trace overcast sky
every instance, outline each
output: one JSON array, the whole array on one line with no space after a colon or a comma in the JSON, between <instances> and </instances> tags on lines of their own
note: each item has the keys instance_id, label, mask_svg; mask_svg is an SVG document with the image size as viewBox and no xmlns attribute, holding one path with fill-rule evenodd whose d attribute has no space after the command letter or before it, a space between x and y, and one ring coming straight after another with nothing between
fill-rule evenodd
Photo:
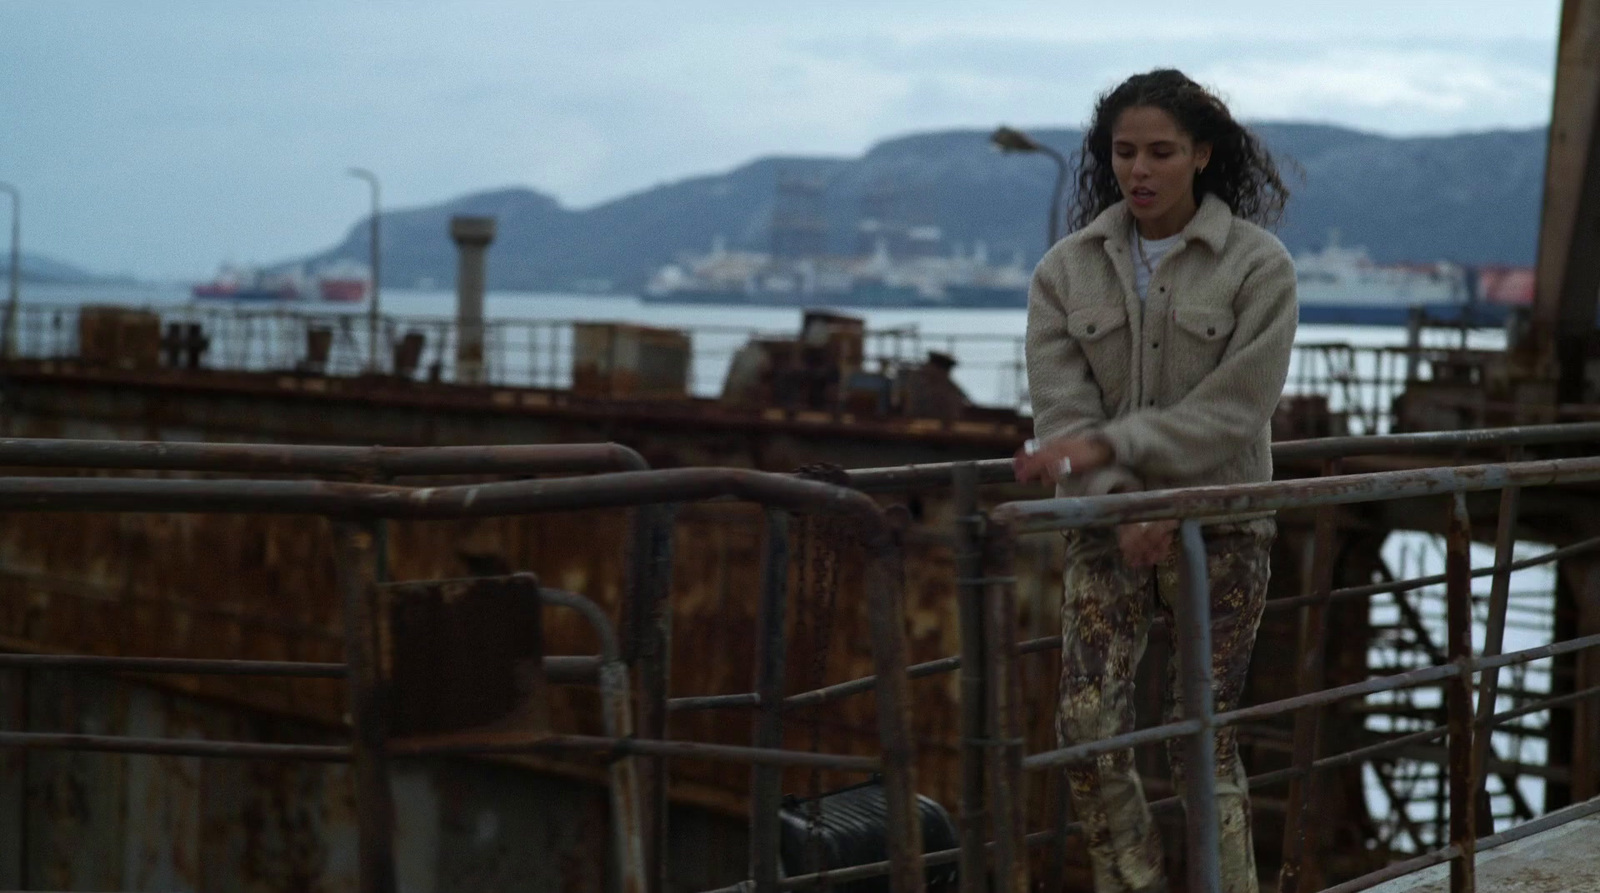
<instances>
[{"instance_id":1,"label":"overcast sky","mask_svg":"<svg viewBox=\"0 0 1600 893\"><path fill-rule=\"evenodd\" d=\"M1421 0L1098 2L727 0L525 0L521 2L113 0L0 0L0 177L24 192L24 248L105 271L152 277L203 277L222 261L272 261L318 250L336 241L367 208L367 186L344 173L355 164L381 176L385 207L415 206L493 187L524 184L580 208L673 179L725 169L766 153L856 155L884 137L945 127L1081 126L1096 94L1133 71L1174 64L1221 91L1243 118L1331 122L1392 135L1541 126L1549 117L1559 0Z\"/></svg>"}]
</instances>

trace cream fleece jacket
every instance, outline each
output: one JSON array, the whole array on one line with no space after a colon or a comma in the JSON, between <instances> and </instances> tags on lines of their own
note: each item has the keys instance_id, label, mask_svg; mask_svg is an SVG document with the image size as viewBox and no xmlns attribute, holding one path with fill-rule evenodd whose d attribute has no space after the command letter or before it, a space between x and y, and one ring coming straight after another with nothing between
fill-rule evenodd
<instances>
[{"instance_id":1,"label":"cream fleece jacket","mask_svg":"<svg viewBox=\"0 0 1600 893\"><path fill-rule=\"evenodd\" d=\"M1284 385L1297 322L1296 283L1292 258L1277 238L1257 225L1234 217L1225 202L1209 193L1151 279L1146 302L1137 297L1128 238L1133 221L1124 201L1109 208L1088 225L1055 245L1039 263L1031 284L1026 342L1028 377L1038 439L1099 431L1114 448L1116 463L1140 479L1146 489L1268 481L1272 477L1270 422Z\"/></svg>"}]
</instances>

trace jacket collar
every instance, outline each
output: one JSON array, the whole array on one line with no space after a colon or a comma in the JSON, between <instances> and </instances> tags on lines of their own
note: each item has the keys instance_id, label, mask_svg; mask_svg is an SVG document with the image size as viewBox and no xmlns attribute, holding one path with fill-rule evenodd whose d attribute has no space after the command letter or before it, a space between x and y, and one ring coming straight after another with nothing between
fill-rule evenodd
<instances>
[{"instance_id":1,"label":"jacket collar","mask_svg":"<svg viewBox=\"0 0 1600 893\"><path fill-rule=\"evenodd\" d=\"M1184 241L1201 241L1218 254L1223 252L1234 216L1226 203L1213 194L1206 192L1195 215L1180 233ZM1121 200L1098 215L1082 232L1086 238L1113 239L1127 239L1132 217L1125 200Z\"/></svg>"}]
</instances>

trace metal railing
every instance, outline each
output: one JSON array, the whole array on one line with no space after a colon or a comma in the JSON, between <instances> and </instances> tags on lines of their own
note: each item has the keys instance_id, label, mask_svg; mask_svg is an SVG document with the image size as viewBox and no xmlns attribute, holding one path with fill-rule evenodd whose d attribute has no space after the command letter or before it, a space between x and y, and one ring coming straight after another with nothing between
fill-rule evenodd
<instances>
[{"instance_id":1,"label":"metal railing","mask_svg":"<svg viewBox=\"0 0 1600 893\"><path fill-rule=\"evenodd\" d=\"M347 377L375 372L434 382L456 382L457 320L447 317L385 315L379 318L377 351L369 351L370 332L367 317L340 311L183 305L145 310L158 316L161 332L180 326L171 360L163 352L163 365L241 372L295 372ZM924 361L931 350L946 351L960 360L954 376L971 391L992 396L1001 406L1026 404L1022 339L1011 335L932 335L913 325L867 331L864 335L863 367L878 372ZM484 352L482 384L562 390L573 386L576 325L596 321L562 319L491 319L483 322ZM718 397L734 354L754 338L795 339L797 331L773 331L746 326L699 324L673 327L689 334L692 347L688 381L689 396ZM24 305L19 309L16 357L28 359L60 359L82 356L77 306ZM198 353L190 352L190 339L205 339ZM372 370L370 356L379 357L379 369ZM410 339L414 354L401 349Z\"/></svg>"},{"instance_id":2,"label":"metal railing","mask_svg":"<svg viewBox=\"0 0 1600 893\"><path fill-rule=\"evenodd\" d=\"M355 773L363 890L394 889L386 761L394 755L596 750L614 758L615 857L627 890L660 890L663 881L667 758L691 757L751 763L752 888L785 891L885 874L896 891L920 890L924 865L960 862L963 890L976 891L991 873L1000 889L1026 890L1028 848L1066 839L1070 825L1028 831L1023 804L1026 774L1132 746L1181 737L1190 741L1195 778L1187 788L1191 890L1215 889L1215 804L1208 795L1211 734L1222 726L1292 713L1296 719L1294 765L1250 779L1251 786L1282 782L1303 786L1320 771L1346 766L1423 741L1449 736L1451 845L1332 888L1344 893L1429 864L1451 860L1456 878L1471 878L1474 852L1600 809L1596 800L1479 841L1473 793L1482 778L1488 730L1505 720L1599 695L1595 687L1494 713L1498 668L1597 647L1597 634L1500 655L1511 570L1597 550L1600 540L1576 543L1521 563L1510 558L1521 488L1600 481L1600 456L1352 475L1337 475L1340 459L1353 454L1453 452L1594 441L1600 424L1279 443L1276 457L1324 460L1327 477L1260 484L1008 503L980 513L977 487L1010 479L1010 460L861 470L847 473L849 488L768 473L721 469L645 470L636 453L614 446L386 449L0 440L0 465L342 475L367 483L304 480L197 480L57 477L0 479L0 511L258 513L324 515L335 524L346 622L346 664L7 654L0 665L151 672L287 675L346 679L353 726L351 745L297 745L0 732L0 746L351 762ZM384 578L384 520L479 517L635 506L626 589L629 622L599 656L545 658L552 679L601 681L609 704L626 695L624 663L637 673L637 729L628 730L626 711L609 710L606 736L386 741L364 617L367 588ZM1018 657L1059 647L1059 637L1015 641L1016 581L1012 542L1030 532L1180 518L1187 598L1175 620L1186 714L1180 720L1089 743L1025 755L1021 738ZM1417 498L1446 502L1450 662L1328 689L1322 687L1323 610L1333 602L1439 582L1432 578L1332 589L1333 510L1349 504ZM1268 610L1302 609L1304 653L1295 697L1214 714L1209 705L1208 600L1200 519L1274 508L1318 511L1310 595L1268 602ZM755 692L667 699L667 668L673 504L728 497L767 505ZM789 512L848 515L868 561L866 584L875 675L784 696L783 648ZM819 873L779 878L777 803L783 765L883 773L889 796L888 861ZM957 603L961 654L908 667L896 531L869 493L891 493L953 487L958 525ZM913 801L909 679L960 670L962 846L924 855ZM1315 755L1316 712L1342 699L1426 684L1447 691L1448 725L1339 754ZM786 751L779 746L782 714L866 692L876 693L880 752L873 756ZM664 740L667 712L728 707L754 708L758 715L751 747ZM1502 491L1495 565L1474 571L1469 565L1470 528L1465 493ZM570 473L602 472L596 476L414 488L383 483L405 475ZM1286 877L1296 877L1316 789L1294 788L1286 833ZM1470 650L1470 578L1493 574L1490 632L1480 656ZM607 642L605 618L571 597L541 590L541 597L584 611Z\"/></svg>"},{"instance_id":3,"label":"metal railing","mask_svg":"<svg viewBox=\"0 0 1600 893\"><path fill-rule=\"evenodd\" d=\"M379 373L430 381L455 382L457 323L452 317L382 316L377 330L380 343L375 354L369 351L370 328L364 315L329 310L184 305L155 308L163 332L174 325L205 339L204 351L192 357L182 340L174 344L176 365L224 371L263 372L293 371L351 377L372 372L369 357L380 357ZM1450 356L1452 349L1419 341L1412 346L1357 346L1345 343L1302 342L1294 346L1285 394L1323 398L1340 431L1355 434L1387 433L1393 426L1393 404L1408 382L1430 378L1435 362ZM982 403L1028 410L1024 338L1009 334L931 334L914 325L865 332L863 367L877 371L924 360L929 350L944 351L959 360L953 377ZM545 319L494 319L484 322L484 384L565 390L573 386L574 330L581 320ZM718 396L734 354L753 338L793 338L796 334L736 326L697 325L680 327L690 335L693 350L687 389L692 396ZM56 359L81 356L77 306L24 305L19 309L17 358ZM416 343L405 369L395 365L408 338Z\"/></svg>"}]
</instances>

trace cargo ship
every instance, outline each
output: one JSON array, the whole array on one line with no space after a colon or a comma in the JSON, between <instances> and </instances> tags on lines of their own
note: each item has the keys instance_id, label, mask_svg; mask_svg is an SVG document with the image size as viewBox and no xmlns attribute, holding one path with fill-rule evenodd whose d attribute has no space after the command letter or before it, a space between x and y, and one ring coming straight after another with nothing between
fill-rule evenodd
<instances>
[{"instance_id":1,"label":"cargo ship","mask_svg":"<svg viewBox=\"0 0 1600 893\"><path fill-rule=\"evenodd\" d=\"M321 298L324 302L355 303L364 300L367 296L370 278L370 269L364 265L349 261L339 261L322 268L316 274L317 287Z\"/></svg>"},{"instance_id":2,"label":"cargo ship","mask_svg":"<svg viewBox=\"0 0 1600 893\"><path fill-rule=\"evenodd\" d=\"M324 302L355 303L364 300L368 291L369 273L366 267L357 264L341 263L320 269L308 282L303 274L295 270L274 272L224 266L212 280L194 285L191 291L195 299L257 303L301 300L314 287L316 295Z\"/></svg>"},{"instance_id":3,"label":"cargo ship","mask_svg":"<svg viewBox=\"0 0 1600 893\"><path fill-rule=\"evenodd\" d=\"M937 308L1025 308L1030 271L1016 255L1004 266L990 263L987 248L980 242L965 254L959 250L903 258L893 257L882 239L870 254L855 257L822 255L785 258L767 252L729 250L719 239L707 255L688 255L657 270L640 298L647 303L729 304L795 307L827 306L849 308L914 307Z\"/></svg>"},{"instance_id":4,"label":"cargo ship","mask_svg":"<svg viewBox=\"0 0 1600 893\"><path fill-rule=\"evenodd\" d=\"M301 288L295 277L224 266L212 280L194 285L192 289L193 297L200 300L223 300L235 302L262 302L298 300L301 296Z\"/></svg>"},{"instance_id":5,"label":"cargo ship","mask_svg":"<svg viewBox=\"0 0 1600 893\"><path fill-rule=\"evenodd\" d=\"M1480 293L1476 269L1448 262L1417 264L1380 264L1373 261L1365 248L1341 246L1335 233L1323 249L1294 256L1301 324L1358 325L1405 325L1416 312L1435 322L1460 322L1483 327L1504 324L1512 304Z\"/></svg>"}]
</instances>

